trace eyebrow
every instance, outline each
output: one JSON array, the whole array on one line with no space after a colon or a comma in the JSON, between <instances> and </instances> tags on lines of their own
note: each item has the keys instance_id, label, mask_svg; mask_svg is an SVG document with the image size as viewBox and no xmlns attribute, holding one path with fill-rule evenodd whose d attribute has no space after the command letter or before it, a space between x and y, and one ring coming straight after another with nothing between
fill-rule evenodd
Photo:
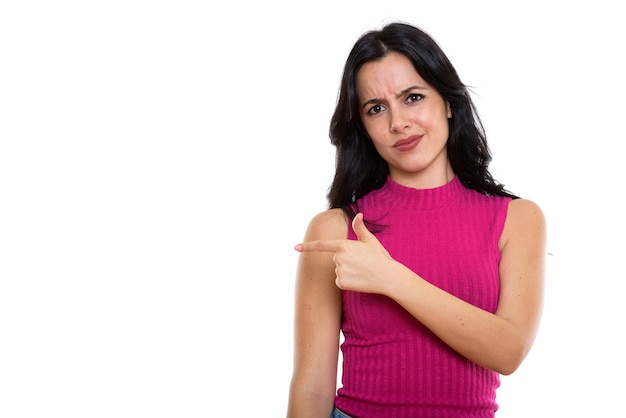
<instances>
[{"instance_id":1,"label":"eyebrow","mask_svg":"<svg viewBox=\"0 0 626 418\"><path fill-rule=\"evenodd\" d=\"M415 86L411 86L411 87L406 88L396 95L396 98L399 98L404 95L414 90L426 90L426 87ZM365 102L361 107L362 109L371 104L375 104L379 103L383 100L382 99L374 98Z\"/></svg>"}]
</instances>

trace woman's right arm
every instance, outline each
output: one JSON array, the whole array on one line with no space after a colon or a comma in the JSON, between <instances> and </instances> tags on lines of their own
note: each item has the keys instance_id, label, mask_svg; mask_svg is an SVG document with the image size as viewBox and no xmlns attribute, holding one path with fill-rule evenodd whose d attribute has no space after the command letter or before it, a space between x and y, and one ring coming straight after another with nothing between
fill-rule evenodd
<instances>
[{"instance_id":1,"label":"woman's right arm","mask_svg":"<svg viewBox=\"0 0 626 418\"><path fill-rule=\"evenodd\" d=\"M289 394L287 418L329 418L332 412L336 390L341 314L342 308L341 291L336 285L335 264L333 260L333 253L323 252L306 252L300 254L297 270L295 289L294 344L294 361L293 372ZM304 241L310 241L324 239L345 239L347 235L347 220L341 209L332 209L321 213L314 217L307 228Z\"/></svg>"}]
</instances>

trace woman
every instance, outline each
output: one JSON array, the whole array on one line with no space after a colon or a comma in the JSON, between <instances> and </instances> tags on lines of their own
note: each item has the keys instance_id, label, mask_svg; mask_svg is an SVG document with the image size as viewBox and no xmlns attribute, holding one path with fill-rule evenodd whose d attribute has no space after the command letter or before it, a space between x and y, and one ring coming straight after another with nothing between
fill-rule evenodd
<instances>
[{"instance_id":1,"label":"woman","mask_svg":"<svg viewBox=\"0 0 626 418\"><path fill-rule=\"evenodd\" d=\"M296 289L294 370L290 389L288 417L493 417L497 409L496 394L500 374L513 374L531 349L540 321L543 299L546 228L542 211L534 202L514 196L492 177L488 169L491 156L482 126L466 87L439 46L421 29L402 23L392 23L379 30L366 33L356 42L346 62L336 109L331 121L330 136L337 153L335 177L328 194L329 208L313 218L300 245ZM339 347L343 355L342 385L336 390Z\"/></svg>"}]
</instances>

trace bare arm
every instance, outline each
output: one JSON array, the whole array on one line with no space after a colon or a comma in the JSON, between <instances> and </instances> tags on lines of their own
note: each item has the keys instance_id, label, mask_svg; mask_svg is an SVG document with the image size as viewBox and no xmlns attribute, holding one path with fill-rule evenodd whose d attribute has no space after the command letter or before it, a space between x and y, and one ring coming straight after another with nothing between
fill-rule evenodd
<instances>
[{"instance_id":1,"label":"bare arm","mask_svg":"<svg viewBox=\"0 0 626 418\"><path fill-rule=\"evenodd\" d=\"M328 418L332 412L336 388L341 314L341 291L336 284L335 265L332 252L306 252L300 254L296 280L294 335L294 366L290 389L287 416L291 418L321 417ZM305 235L305 242L314 240L343 239L347 238L347 221L342 211L337 209L321 213L312 220Z\"/></svg>"},{"instance_id":2,"label":"bare arm","mask_svg":"<svg viewBox=\"0 0 626 418\"><path fill-rule=\"evenodd\" d=\"M483 366L503 374L513 373L519 366L529 351L535 339L542 310L543 298L545 251L545 219L539 207L531 201L518 199L510 203L504 230L499 243L502 254L500 269L501 292L497 310L494 314L480 309L434 286L406 267L392 259L372 234L364 226L361 215L355 216L354 227L359 241L340 240L305 243L299 249L303 251L327 251L335 254L339 287L343 289L384 294L395 300L416 318L462 355Z\"/></svg>"}]
</instances>

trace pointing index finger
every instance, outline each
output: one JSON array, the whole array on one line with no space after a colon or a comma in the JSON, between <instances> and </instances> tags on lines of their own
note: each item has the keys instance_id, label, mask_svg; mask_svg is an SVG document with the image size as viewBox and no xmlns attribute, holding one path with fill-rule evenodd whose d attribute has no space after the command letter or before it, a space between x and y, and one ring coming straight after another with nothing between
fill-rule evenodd
<instances>
[{"instance_id":1,"label":"pointing index finger","mask_svg":"<svg viewBox=\"0 0 626 418\"><path fill-rule=\"evenodd\" d=\"M345 240L318 240L316 241L312 241L300 243L295 246L295 250L299 252L310 252L314 251L329 252L336 252L339 248L340 244Z\"/></svg>"}]
</instances>

